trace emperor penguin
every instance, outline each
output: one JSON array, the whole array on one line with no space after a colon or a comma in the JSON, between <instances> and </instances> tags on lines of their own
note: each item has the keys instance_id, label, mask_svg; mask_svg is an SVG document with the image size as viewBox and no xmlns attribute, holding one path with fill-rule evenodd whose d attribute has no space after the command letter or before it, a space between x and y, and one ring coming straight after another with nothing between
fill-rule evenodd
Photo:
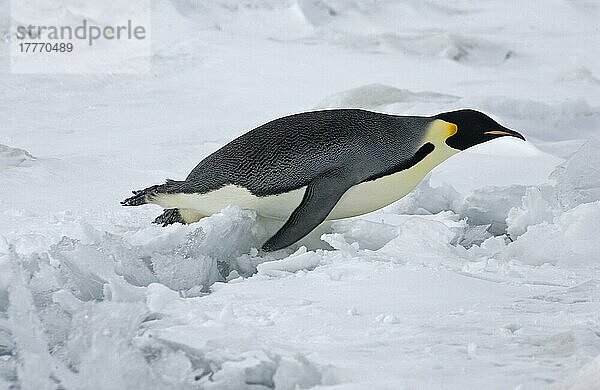
<instances>
[{"instance_id":1,"label":"emperor penguin","mask_svg":"<svg viewBox=\"0 0 600 390\"><path fill-rule=\"evenodd\" d=\"M159 205L166 209L154 222L165 225L177 222L189 224L220 211L228 205L236 205L244 209L253 209L259 215L281 221L282 227L261 246L264 251L272 251L284 248L301 239L326 220L334 220L356 216L377 210L405 196L435 167L450 157L472 146L501 137L508 136L526 140L520 133L504 127L482 112L470 109L447 112L432 116L398 116L357 109L335 109L299 113L273 120L254 129L233 140L201 161L183 181L169 180L164 183L133 192L133 196L120 203L125 206L137 206L149 203Z\"/></svg>"}]
</instances>

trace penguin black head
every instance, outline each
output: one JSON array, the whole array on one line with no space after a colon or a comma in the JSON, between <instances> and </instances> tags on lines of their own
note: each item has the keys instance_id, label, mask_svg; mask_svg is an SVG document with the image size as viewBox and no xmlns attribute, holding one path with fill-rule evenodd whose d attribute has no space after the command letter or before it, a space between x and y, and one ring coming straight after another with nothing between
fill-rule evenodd
<instances>
[{"instance_id":1,"label":"penguin black head","mask_svg":"<svg viewBox=\"0 0 600 390\"><path fill-rule=\"evenodd\" d=\"M511 136L525 140L524 136L517 132L504 127L482 112L470 109L463 109L439 114L433 117L457 125L457 132L446 140L447 145L458 150L463 150L487 141L506 136Z\"/></svg>"}]
</instances>

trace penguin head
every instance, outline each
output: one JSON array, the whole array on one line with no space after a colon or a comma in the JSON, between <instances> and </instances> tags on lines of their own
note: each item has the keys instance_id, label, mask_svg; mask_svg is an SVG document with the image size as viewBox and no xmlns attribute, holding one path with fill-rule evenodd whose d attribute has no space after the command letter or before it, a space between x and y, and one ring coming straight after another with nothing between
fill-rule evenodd
<instances>
[{"instance_id":1,"label":"penguin head","mask_svg":"<svg viewBox=\"0 0 600 390\"><path fill-rule=\"evenodd\" d=\"M498 138L507 136L514 137L525 140L524 136L517 132L504 127L482 112L470 109L463 109L461 110L453 111L439 114L434 117L456 125L457 129L455 134L446 139L446 144L450 147L461 151L484 142Z\"/></svg>"}]
</instances>

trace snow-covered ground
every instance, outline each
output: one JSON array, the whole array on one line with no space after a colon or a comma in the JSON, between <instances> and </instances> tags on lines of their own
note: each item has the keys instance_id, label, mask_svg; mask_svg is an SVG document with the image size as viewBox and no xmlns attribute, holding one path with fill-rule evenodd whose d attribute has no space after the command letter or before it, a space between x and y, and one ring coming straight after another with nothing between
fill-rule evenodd
<instances>
[{"instance_id":1,"label":"snow-covered ground","mask_svg":"<svg viewBox=\"0 0 600 390\"><path fill-rule=\"evenodd\" d=\"M600 4L592 0L511 1L203 0L154 0L152 13L153 67L151 75L10 75L7 40L0 40L0 388L47 389L305 389L439 389L600 389L600 70ZM125 210L118 203L131 191L169 178L182 179L201 159L243 132L278 116L323 107L361 107L384 112L425 115L465 107L481 109L531 141L499 140L459 154L436 169L414 193L381 211L328 225L295 248L267 255L255 251L273 229L250 212L231 207L189 226L158 227L150 223L161 210L153 206ZM0 4L0 37L8 36L8 4Z\"/></svg>"}]
</instances>

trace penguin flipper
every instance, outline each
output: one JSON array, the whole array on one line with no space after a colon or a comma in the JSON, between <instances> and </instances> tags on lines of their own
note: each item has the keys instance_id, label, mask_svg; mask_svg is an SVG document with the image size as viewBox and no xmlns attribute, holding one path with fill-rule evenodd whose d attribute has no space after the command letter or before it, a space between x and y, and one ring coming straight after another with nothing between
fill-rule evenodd
<instances>
[{"instance_id":1,"label":"penguin flipper","mask_svg":"<svg viewBox=\"0 0 600 390\"><path fill-rule=\"evenodd\" d=\"M319 176L311 181L306 188L303 198L300 204L292 213L286 222L261 248L266 251L275 251L286 247L294 243L304 237L325 220L340 198L352 185L348 177L343 170L339 168L335 168Z\"/></svg>"}]
</instances>

